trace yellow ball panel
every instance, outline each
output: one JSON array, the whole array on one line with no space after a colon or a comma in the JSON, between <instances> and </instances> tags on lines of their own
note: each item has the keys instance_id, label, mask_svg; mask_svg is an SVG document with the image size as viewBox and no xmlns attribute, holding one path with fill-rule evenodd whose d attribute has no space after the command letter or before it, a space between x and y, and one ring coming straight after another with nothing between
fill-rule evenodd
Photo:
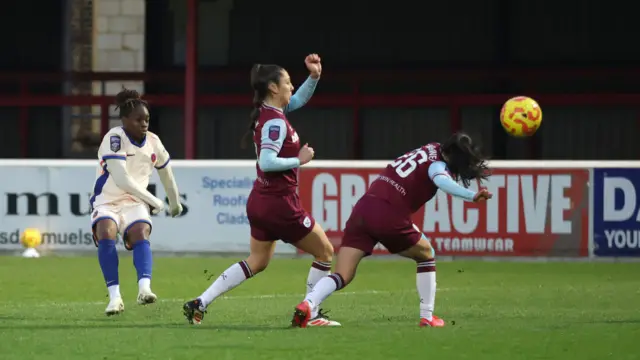
<instances>
[{"instance_id":1,"label":"yellow ball panel","mask_svg":"<svg viewBox=\"0 0 640 360\"><path fill-rule=\"evenodd\" d=\"M525 137L532 136L537 131L541 124L542 118L542 110L536 101L531 98L523 96L519 96L510 99L505 102L501 110L500 117L501 123L504 129L511 135L517 137Z\"/></svg>"},{"instance_id":2,"label":"yellow ball panel","mask_svg":"<svg viewBox=\"0 0 640 360\"><path fill-rule=\"evenodd\" d=\"M26 248L35 248L41 245L42 240L40 231L36 229L29 228L25 229L21 236L20 241L22 245Z\"/></svg>"}]
</instances>

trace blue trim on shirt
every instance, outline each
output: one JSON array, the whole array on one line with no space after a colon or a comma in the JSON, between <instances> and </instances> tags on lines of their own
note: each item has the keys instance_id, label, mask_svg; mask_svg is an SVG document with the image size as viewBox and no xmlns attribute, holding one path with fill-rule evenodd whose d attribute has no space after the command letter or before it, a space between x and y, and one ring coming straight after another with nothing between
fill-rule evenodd
<instances>
[{"instance_id":1,"label":"blue trim on shirt","mask_svg":"<svg viewBox=\"0 0 640 360\"><path fill-rule=\"evenodd\" d=\"M106 155L102 157L102 160L126 160L126 156L120 155Z\"/></svg>"},{"instance_id":2,"label":"blue trim on shirt","mask_svg":"<svg viewBox=\"0 0 640 360\"><path fill-rule=\"evenodd\" d=\"M95 203L96 197L100 195L101 194L110 174L107 168L106 162L103 166L103 173L97 178L95 183L94 185L93 194L89 200L92 211L93 209L93 204Z\"/></svg>"},{"instance_id":3,"label":"blue trim on shirt","mask_svg":"<svg viewBox=\"0 0 640 360\"><path fill-rule=\"evenodd\" d=\"M143 137L140 143L139 143L128 134L124 128L125 127L121 127L123 131L131 143L135 146L140 148L144 146L147 138L146 133Z\"/></svg>"},{"instance_id":4,"label":"blue trim on shirt","mask_svg":"<svg viewBox=\"0 0 640 360\"><path fill-rule=\"evenodd\" d=\"M169 157L166 162L162 165L158 167L155 168L158 170L165 168L169 163L171 159L170 157Z\"/></svg>"}]
</instances>

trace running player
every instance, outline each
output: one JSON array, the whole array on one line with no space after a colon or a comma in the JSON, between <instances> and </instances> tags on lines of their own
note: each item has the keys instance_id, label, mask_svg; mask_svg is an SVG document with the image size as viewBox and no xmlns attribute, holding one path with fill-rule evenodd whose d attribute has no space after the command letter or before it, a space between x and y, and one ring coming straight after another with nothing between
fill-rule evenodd
<instances>
[{"instance_id":1,"label":"running player","mask_svg":"<svg viewBox=\"0 0 640 360\"><path fill-rule=\"evenodd\" d=\"M297 192L298 179L297 174L299 167L311 161L314 155L313 149L306 144L301 148L298 135L288 121L285 114L304 105L311 98L321 73L320 57L316 54L311 54L304 60L311 75L292 97L293 88L289 75L284 69L276 65L254 65L251 74L251 84L254 90L253 109L248 135L253 135L257 158L257 177L247 203L247 215L251 226L250 254L247 259L233 265L223 272L201 296L184 304L183 311L188 321L193 324L200 324L207 308L219 296L266 269L274 252L277 239L292 244L315 257L307 278L307 293L311 290L318 280L329 274L332 260L333 248L324 232L309 213L302 208ZM318 307L309 308L310 326L339 326L339 323L328 319Z\"/></svg>"},{"instance_id":2,"label":"running player","mask_svg":"<svg viewBox=\"0 0 640 360\"><path fill-rule=\"evenodd\" d=\"M116 236L120 234L126 249L133 251L133 263L136 269L139 289L137 302L142 305L154 303L158 297L151 291L152 257L149 240L152 225L150 213L156 214L164 210L164 202L146 190L154 167L158 170L159 175L169 201L170 212L173 217L180 215L182 211L178 190L170 164L170 157L158 136L148 131L149 121L148 106L137 91L124 89L116 95L117 107L123 126L112 128L104 137L98 152L99 165L92 195L90 199L92 210L91 220L95 243L98 249L98 259L107 287L110 300L105 312L108 317L124 311L124 304L120 293L118 268L119 262L116 246Z\"/></svg>"},{"instance_id":3,"label":"running player","mask_svg":"<svg viewBox=\"0 0 640 360\"><path fill-rule=\"evenodd\" d=\"M370 255L378 242L385 246L389 251L417 261L417 288L420 298L420 326L441 327L445 324L443 320L433 315L436 288L435 263L435 252L428 240L411 221L411 216L436 194L438 189L469 201L480 202L491 198L492 194L483 188L477 192L467 189L472 180L485 180L490 174L484 158L470 137L459 132L442 144L430 143L400 157L389 165L373 183L367 192L355 205L345 227L342 244L335 267L335 272L319 281L314 288L295 309L292 326L307 327L311 318L311 310L319 305L335 291L343 289L353 280L358 265L363 257ZM457 184L455 180L461 180L464 187Z\"/></svg>"}]
</instances>

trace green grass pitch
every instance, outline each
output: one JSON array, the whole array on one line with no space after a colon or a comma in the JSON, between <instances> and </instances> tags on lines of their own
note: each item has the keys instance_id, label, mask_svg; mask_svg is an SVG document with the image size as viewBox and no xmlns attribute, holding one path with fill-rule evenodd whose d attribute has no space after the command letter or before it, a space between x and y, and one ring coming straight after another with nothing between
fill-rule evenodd
<instances>
[{"instance_id":1,"label":"green grass pitch","mask_svg":"<svg viewBox=\"0 0 640 360\"><path fill-rule=\"evenodd\" d=\"M97 259L89 257L52 257L37 259L0 257L0 360L53 359L164 359L371 359L489 359L493 360L534 359L640 359L640 263L535 263L439 262L438 267L438 293L435 313L447 321L447 327L440 329L418 329L418 303L415 288L415 264L402 260L365 260L353 284L324 303L333 318L342 322L343 328L290 329L289 325L294 306L301 301L310 259L275 259L269 269L212 304L202 326L189 326L181 314L181 302L200 294L220 272L237 259L226 258L155 258L153 288L160 298L159 303L142 308L135 304L137 285L130 256L120 256L121 286L127 309L123 315L107 319L103 313L107 298Z\"/></svg>"}]
</instances>

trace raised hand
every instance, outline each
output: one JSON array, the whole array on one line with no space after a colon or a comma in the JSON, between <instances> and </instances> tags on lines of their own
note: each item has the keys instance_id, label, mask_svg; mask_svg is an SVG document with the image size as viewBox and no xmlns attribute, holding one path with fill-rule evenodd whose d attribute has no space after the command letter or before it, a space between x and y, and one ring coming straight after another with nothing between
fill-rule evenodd
<instances>
[{"instance_id":1,"label":"raised hand","mask_svg":"<svg viewBox=\"0 0 640 360\"><path fill-rule=\"evenodd\" d=\"M318 54L309 54L305 59L305 64L310 73L310 76L315 79L319 78L321 74L322 70L321 60Z\"/></svg>"}]
</instances>

